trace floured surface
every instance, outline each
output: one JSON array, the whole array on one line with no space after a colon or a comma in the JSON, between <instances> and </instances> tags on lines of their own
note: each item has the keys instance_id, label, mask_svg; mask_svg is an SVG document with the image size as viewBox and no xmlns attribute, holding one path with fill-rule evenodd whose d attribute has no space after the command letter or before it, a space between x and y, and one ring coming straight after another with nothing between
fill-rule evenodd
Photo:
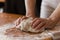
<instances>
[{"instance_id":1,"label":"floured surface","mask_svg":"<svg viewBox=\"0 0 60 40\"><path fill-rule=\"evenodd\" d=\"M14 28L14 24L8 22L11 22L18 18L18 17L20 17L20 15L18 16L19 15L9 14L7 13L5 14L3 13L3 14L0 14L0 18L1 20L0 20L0 25L2 25L2 26L0 26L0 40L52 40L51 37L54 36L54 40L55 38L59 40L60 37L60 26L56 26L56 28L52 30L44 32L42 34L40 33L40 34L30 34L25 32L21 32L21 31L17 30ZM8 32L8 35L7 36L5 32L7 29L11 29L11 31L8 30L9 32ZM9 23L9 24L6 24L6 23ZM3 24L5 24L4 26ZM59 24L60 25L60 24ZM11 28L12 28L12 29ZM49 34L48 34L49 33Z\"/></svg>"},{"instance_id":2,"label":"floured surface","mask_svg":"<svg viewBox=\"0 0 60 40\"><path fill-rule=\"evenodd\" d=\"M46 32L40 33L39 34L29 34L30 33L22 32L22 31L17 30L16 28L14 28L15 25L11 23L8 24L5 24L6 25L0 26L0 40L52 40L52 38L51 38L52 36L56 35L57 38L59 38L60 37L60 30L58 28L54 30L50 31L52 35L48 34L49 32L47 31ZM9 32L8 35L5 34L5 32L7 29L11 29L11 31L8 30ZM58 26L60 28L60 26ZM55 32L56 34L54 34ZM57 35L58 33L59 35ZM11 29L12 28L12 29ZM58 29L58 30L57 29ZM53 33L53 34L52 33Z\"/></svg>"},{"instance_id":3,"label":"floured surface","mask_svg":"<svg viewBox=\"0 0 60 40\"><path fill-rule=\"evenodd\" d=\"M22 33L19 32L17 31L15 32L18 32L19 35L21 36L17 37L13 37L14 34L17 35L14 33L10 34L13 36L7 35L5 35L6 28L7 29L15 27L14 26L14 24L6 24L2 26L0 26L0 40L45 40L50 38L50 36L46 35L42 36L40 34L36 34L32 35L28 33L20 32ZM14 32L14 31L16 30L12 31ZM47 38L47 36L48 36L48 37ZM50 39L50 40L51 40L52 39Z\"/></svg>"}]
</instances>

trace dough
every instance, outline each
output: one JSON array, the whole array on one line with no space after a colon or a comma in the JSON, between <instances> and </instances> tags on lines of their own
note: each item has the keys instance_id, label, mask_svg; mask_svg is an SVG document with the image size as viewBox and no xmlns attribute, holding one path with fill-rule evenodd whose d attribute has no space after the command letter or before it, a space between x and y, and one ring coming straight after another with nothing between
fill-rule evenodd
<instances>
[{"instance_id":1,"label":"dough","mask_svg":"<svg viewBox=\"0 0 60 40\"><path fill-rule=\"evenodd\" d=\"M33 32L36 33L44 31L44 28L39 29L41 30L36 30L32 28L31 23L31 22L33 18L26 18L28 19L24 19L23 22L22 20L19 26L19 29L23 31L29 32Z\"/></svg>"}]
</instances>

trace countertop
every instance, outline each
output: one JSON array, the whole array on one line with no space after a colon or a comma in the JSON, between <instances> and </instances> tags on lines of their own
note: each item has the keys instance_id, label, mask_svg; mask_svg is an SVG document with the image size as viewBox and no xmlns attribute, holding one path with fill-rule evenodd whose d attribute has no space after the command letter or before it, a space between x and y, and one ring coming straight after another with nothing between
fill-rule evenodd
<instances>
[{"instance_id":1,"label":"countertop","mask_svg":"<svg viewBox=\"0 0 60 40\"><path fill-rule=\"evenodd\" d=\"M20 15L9 13L0 13L0 39L3 40L54 40L52 39L56 40L60 38L60 25L59 27L60 22L57 26L56 24L56 27L51 30L47 30L44 32L36 34L24 32L20 31L13 26L15 26L13 22L20 17L22 17L22 15ZM6 33L6 32L7 28L9 33ZM10 29L9 30L9 28L10 28ZM3 31L4 31L4 32L3 33ZM8 35L7 36L7 34L8 34Z\"/></svg>"}]
</instances>

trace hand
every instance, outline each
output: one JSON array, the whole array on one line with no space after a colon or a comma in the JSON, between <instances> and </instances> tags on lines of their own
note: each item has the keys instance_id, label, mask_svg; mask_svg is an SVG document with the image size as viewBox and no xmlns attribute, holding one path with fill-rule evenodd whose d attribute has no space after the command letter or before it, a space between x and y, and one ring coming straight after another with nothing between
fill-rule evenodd
<instances>
[{"instance_id":1,"label":"hand","mask_svg":"<svg viewBox=\"0 0 60 40\"><path fill-rule=\"evenodd\" d=\"M39 30L44 27L45 28L51 29L55 26L56 22L52 21L54 20L49 19L37 18L35 18L32 22L32 27L36 29L37 30Z\"/></svg>"},{"instance_id":2,"label":"hand","mask_svg":"<svg viewBox=\"0 0 60 40\"><path fill-rule=\"evenodd\" d=\"M25 18L29 18L25 16L22 17L20 17L15 21L15 25L18 26L22 20L27 19Z\"/></svg>"}]
</instances>

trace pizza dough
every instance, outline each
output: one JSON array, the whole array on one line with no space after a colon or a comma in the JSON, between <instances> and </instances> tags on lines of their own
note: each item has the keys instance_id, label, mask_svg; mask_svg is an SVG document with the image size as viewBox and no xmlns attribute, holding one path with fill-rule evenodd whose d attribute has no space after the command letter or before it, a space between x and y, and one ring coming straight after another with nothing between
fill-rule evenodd
<instances>
[{"instance_id":1,"label":"pizza dough","mask_svg":"<svg viewBox=\"0 0 60 40\"><path fill-rule=\"evenodd\" d=\"M28 18L23 20L22 20L19 26L19 29L23 31L36 33L44 31L44 28L39 29L41 30L36 30L32 28L31 23L31 22L33 18Z\"/></svg>"}]
</instances>

